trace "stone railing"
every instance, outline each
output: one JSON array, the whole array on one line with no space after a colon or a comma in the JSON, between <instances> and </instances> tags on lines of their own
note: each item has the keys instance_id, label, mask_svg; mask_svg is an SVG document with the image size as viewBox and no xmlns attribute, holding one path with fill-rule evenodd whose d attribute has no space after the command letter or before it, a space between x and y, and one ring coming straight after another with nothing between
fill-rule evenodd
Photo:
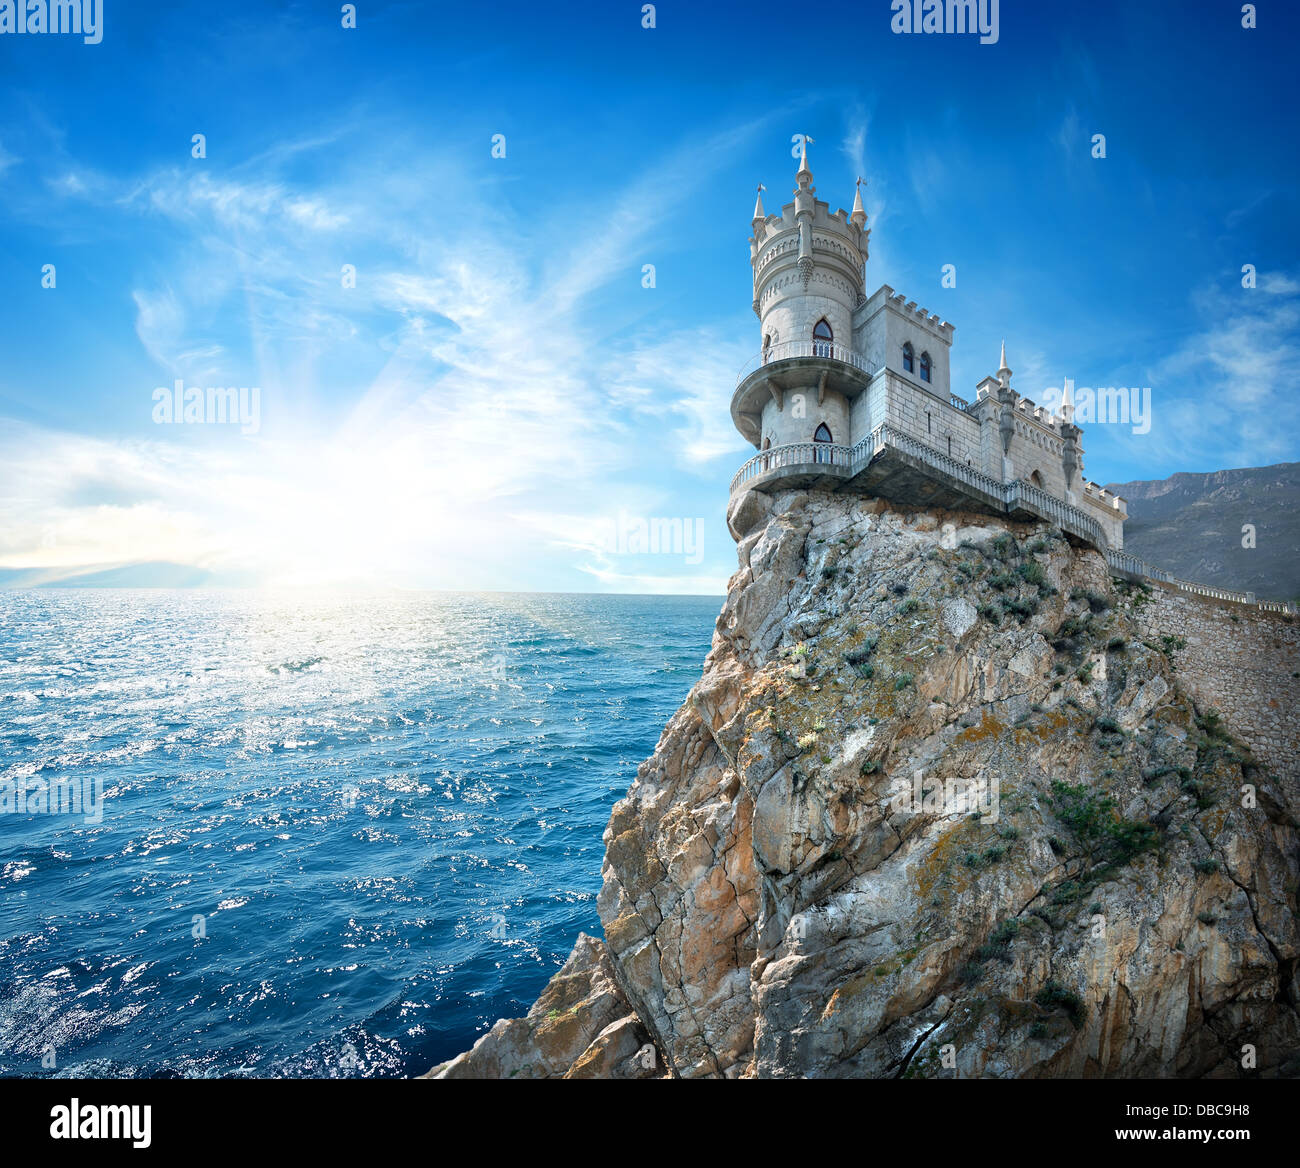
<instances>
[{"instance_id":1,"label":"stone railing","mask_svg":"<svg viewBox=\"0 0 1300 1168\"><path fill-rule=\"evenodd\" d=\"M746 362L737 375L738 386L761 367L782 361L799 358L814 358L834 360L853 367L869 377L875 372L869 365L866 359L852 349L827 341L812 340L781 342L771 346Z\"/></svg>"},{"instance_id":2,"label":"stone railing","mask_svg":"<svg viewBox=\"0 0 1300 1168\"><path fill-rule=\"evenodd\" d=\"M1104 553L1109 567L1113 572L1130 579L1146 579L1168 584L1182 591L1215 599L1254 606L1262 610L1290 614L1298 612L1296 605L1288 602L1266 601L1258 600L1254 593L1229 590L1182 579L1165 570L1150 564L1130 552L1105 548Z\"/></svg>"},{"instance_id":3,"label":"stone railing","mask_svg":"<svg viewBox=\"0 0 1300 1168\"><path fill-rule=\"evenodd\" d=\"M853 447L853 474L858 473L880 451L889 447L925 461L965 484L997 498L1004 498L1007 485L891 426L883 424Z\"/></svg>"},{"instance_id":4,"label":"stone railing","mask_svg":"<svg viewBox=\"0 0 1300 1168\"><path fill-rule=\"evenodd\" d=\"M1101 551L1113 573L1133 579L1148 579L1172 585L1182 591L1211 598L1254 606L1266 611L1294 614L1298 611L1294 603L1257 600L1254 593L1233 591L1183 580L1129 552L1111 548L1101 525L1084 511L1024 481L1001 482L889 425L881 425L851 447L828 443L792 443L769 448L748 459L730 482L731 495L754 478L786 467L804 474L817 469L828 476L850 480L866 468L877 455L888 447L911 456L985 496L1000 501L1009 511L1019 508L1043 518Z\"/></svg>"},{"instance_id":5,"label":"stone railing","mask_svg":"<svg viewBox=\"0 0 1300 1168\"><path fill-rule=\"evenodd\" d=\"M828 475L845 478L851 474L851 452L848 446L830 443L793 443L780 445L761 451L746 462L733 478L729 490L733 494L743 485L753 479L774 470L800 468L815 468Z\"/></svg>"},{"instance_id":6,"label":"stone railing","mask_svg":"<svg viewBox=\"0 0 1300 1168\"><path fill-rule=\"evenodd\" d=\"M958 396L950 393L950 404L955 408L964 412L969 412L970 408L970 403Z\"/></svg>"},{"instance_id":7,"label":"stone railing","mask_svg":"<svg viewBox=\"0 0 1300 1168\"><path fill-rule=\"evenodd\" d=\"M1108 541L1100 524L1077 507L1060 500L1037 487L1021 480L1006 484L1006 501L1009 507L1018 503L1027 509L1055 523L1064 530L1090 542L1099 549L1108 549Z\"/></svg>"}]
</instances>

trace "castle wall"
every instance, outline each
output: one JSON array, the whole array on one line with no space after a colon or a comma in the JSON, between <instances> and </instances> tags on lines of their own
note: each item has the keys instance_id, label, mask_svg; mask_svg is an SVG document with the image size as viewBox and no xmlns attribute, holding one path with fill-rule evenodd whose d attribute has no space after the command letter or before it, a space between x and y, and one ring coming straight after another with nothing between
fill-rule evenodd
<instances>
[{"instance_id":1,"label":"castle wall","mask_svg":"<svg viewBox=\"0 0 1300 1168\"><path fill-rule=\"evenodd\" d=\"M1066 484L1062 464L1063 441L1059 438L1044 434L1020 416L1015 419L1015 430L1008 455L1012 464L1010 479L1031 480L1035 471L1040 475L1043 488L1057 498L1066 499ZM1082 498L1075 501L1082 506Z\"/></svg>"},{"instance_id":2,"label":"castle wall","mask_svg":"<svg viewBox=\"0 0 1300 1168\"><path fill-rule=\"evenodd\" d=\"M1087 498L1076 492L1075 503L1087 514L1100 523L1112 548L1119 550L1123 549L1123 528L1124 518L1113 509L1093 506L1088 503Z\"/></svg>"},{"instance_id":3,"label":"castle wall","mask_svg":"<svg viewBox=\"0 0 1300 1168\"><path fill-rule=\"evenodd\" d=\"M802 279L796 270L776 278L764 291L760 306L762 336L771 336L773 344L795 341L812 342L814 326L825 316L834 334L834 343L848 348L852 346L851 304L849 283L830 273L815 273L805 295Z\"/></svg>"},{"instance_id":4,"label":"castle wall","mask_svg":"<svg viewBox=\"0 0 1300 1168\"><path fill-rule=\"evenodd\" d=\"M853 400L851 423L854 443L866 438L879 426L887 423L889 419L887 381L887 377L880 377L873 382L866 391Z\"/></svg>"},{"instance_id":5,"label":"castle wall","mask_svg":"<svg viewBox=\"0 0 1300 1168\"><path fill-rule=\"evenodd\" d=\"M822 403L818 406L816 384L785 392L782 409L778 409L775 400L769 399L762 409L762 438L770 440L773 447L785 443L811 442L819 423L824 422L831 430L833 443L847 445L858 435L851 435L850 408L848 400L842 395L833 391L826 392ZM803 394L802 410L798 409L797 394Z\"/></svg>"},{"instance_id":6,"label":"castle wall","mask_svg":"<svg viewBox=\"0 0 1300 1168\"><path fill-rule=\"evenodd\" d=\"M918 393L931 393L947 404L950 394L950 351L953 327L940 321L923 308L911 307L886 284L856 310L854 318L859 351L866 356L874 369L886 367L902 379L912 384ZM912 345L916 364L909 374L903 369L903 347L906 342ZM924 352L931 357L931 381L923 382L920 377L919 363Z\"/></svg>"},{"instance_id":7,"label":"castle wall","mask_svg":"<svg viewBox=\"0 0 1300 1168\"><path fill-rule=\"evenodd\" d=\"M1145 639L1157 647L1163 647L1162 636L1186 639L1186 647L1169 650L1181 683L1202 711L1213 706L1221 713L1227 731L1247 745L1267 769L1279 777L1300 779L1300 720L1296 716L1300 695L1300 623L1278 614L1180 591L1154 582L1148 599L1135 603L1132 610Z\"/></svg>"},{"instance_id":8,"label":"castle wall","mask_svg":"<svg viewBox=\"0 0 1300 1168\"><path fill-rule=\"evenodd\" d=\"M951 457L979 469L983 463L980 426L975 418L950 406L947 401L933 397L890 371L885 376L888 424L945 454L951 453Z\"/></svg>"}]
</instances>

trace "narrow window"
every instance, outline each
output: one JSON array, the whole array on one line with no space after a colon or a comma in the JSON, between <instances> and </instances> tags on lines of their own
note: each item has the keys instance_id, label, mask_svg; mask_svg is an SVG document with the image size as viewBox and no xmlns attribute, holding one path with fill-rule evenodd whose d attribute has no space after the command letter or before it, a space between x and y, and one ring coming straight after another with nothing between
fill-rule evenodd
<instances>
[{"instance_id":1,"label":"narrow window","mask_svg":"<svg viewBox=\"0 0 1300 1168\"><path fill-rule=\"evenodd\" d=\"M913 356L913 349L910 343L905 343L903 347L903 370L909 373L913 372L914 365Z\"/></svg>"},{"instance_id":2,"label":"narrow window","mask_svg":"<svg viewBox=\"0 0 1300 1168\"><path fill-rule=\"evenodd\" d=\"M928 352L923 352L920 358L920 376L921 380L927 383L931 381L931 360Z\"/></svg>"},{"instance_id":3,"label":"narrow window","mask_svg":"<svg viewBox=\"0 0 1300 1168\"><path fill-rule=\"evenodd\" d=\"M815 444L829 444L833 441L831 432L825 424L821 422L815 431L813 440ZM814 461L828 463L832 461L831 450L814 449Z\"/></svg>"},{"instance_id":4,"label":"narrow window","mask_svg":"<svg viewBox=\"0 0 1300 1168\"><path fill-rule=\"evenodd\" d=\"M815 326L813 332L813 350L815 356L830 357L832 353L833 332L824 317Z\"/></svg>"},{"instance_id":5,"label":"narrow window","mask_svg":"<svg viewBox=\"0 0 1300 1168\"><path fill-rule=\"evenodd\" d=\"M1041 474L1036 470L1030 475L1030 480L1032 484L1040 488L1043 487L1043 480Z\"/></svg>"},{"instance_id":6,"label":"narrow window","mask_svg":"<svg viewBox=\"0 0 1300 1168\"><path fill-rule=\"evenodd\" d=\"M930 434L932 433L932 419L931 415L929 411L927 411L927 433Z\"/></svg>"},{"instance_id":7,"label":"narrow window","mask_svg":"<svg viewBox=\"0 0 1300 1168\"><path fill-rule=\"evenodd\" d=\"M951 436L947 436L947 452L950 457L952 453L952 441Z\"/></svg>"}]
</instances>

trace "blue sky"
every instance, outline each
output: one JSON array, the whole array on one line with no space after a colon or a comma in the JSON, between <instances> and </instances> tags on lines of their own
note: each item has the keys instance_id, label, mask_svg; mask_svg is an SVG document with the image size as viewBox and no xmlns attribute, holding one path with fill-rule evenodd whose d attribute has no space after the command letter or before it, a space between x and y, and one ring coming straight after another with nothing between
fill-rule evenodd
<instances>
[{"instance_id":1,"label":"blue sky","mask_svg":"<svg viewBox=\"0 0 1300 1168\"><path fill-rule=\"evenodd\" d=\"M759 346L746 244L756 182L775 211L793 188L792 134L807 133L818 196L848 208L860 173L872 231L868 289L887 283L955 324L953 388L969 398L1006 342L1016 388L1032 398L1061 383L1152 387L1152 430L1097 425L1085 430L1086 474L1101 483L1296 459L1289 400L1300 381L1295 46L1300 17L1282 0L1259 4L1259 29L1242 30L1239 3L1000 3L997 44L964 35L894 35L889 0L817 5L661 3L648 30L638 3L457 5L362 1L355 30L341 28L338 3L106 3L101 45L61 36L0 36L0 341L0 582L65 579L87 570L168 563L196 582L604 591L721 591L736 559L723 519L728 481L748 453L726 412L737 370ZM154 389L184 383L260 388L260 427L155 424ZM699 520L699 554L633 555L607 546L618 517ZM957 288L940 287L942 265L956 264ZM1257 265L1258 287L1241 288L1244 263ZM1107 158L1091 157L1094 133L1106 134ZM190 157L195 133L206 135L207 158ZM45 264L56 265L56 288L40 287ZM342 265L356 266L356 288L343 288Z\"/></svg>"}]
</instances>

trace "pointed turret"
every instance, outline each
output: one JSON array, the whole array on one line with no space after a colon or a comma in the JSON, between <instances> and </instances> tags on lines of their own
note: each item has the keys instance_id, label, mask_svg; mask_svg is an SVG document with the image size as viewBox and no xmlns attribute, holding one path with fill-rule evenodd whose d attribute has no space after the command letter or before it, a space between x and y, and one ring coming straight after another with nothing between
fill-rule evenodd
<instances>
[{"instance_id":1,"label":"pointed turret","mask_svg":"<svg viewBox=\"0 0 1300 1168\"><path fill-rule=\"evenodd\" d=\"M766 189L764 185L759 183L757 187L757 195L752 220L752 225L756 236L758 229L766 220L766 213L762 201L761 194Z\"/></svg>"},{"instance_id":2,"label":"pointed turret","mask_svg":"<svg viewBox=\"0 0 1300 1168\"><path fill-rule=\"evenodd\" d=\"M1012 371L1007 364L1005 342L1004 338L1001 347L1000 366L997 372L997 376L1000 383L1005 387L1009 386Z\"/></svg>"},{"instance_id":3,"label":"pointed turret","mask_svg":"<svg viewBox=\"0 0 1300 1168\"><path fill-rule=\"evenodd\" d=\"M801 138L801 148L800 165L796 175L797 189L805 189L809 188L813 177L807 163L807 146L816 141L804 134Z\"/></svg>"},{"instance_id":4,"label":"pointed turret","mask_svg":"<svg viewBox=\"0 0 1300 1168\"><path fill-rule=\"evenodd\" d=\"M860 229L865 226L867 218L861 196L861 186L863 181L860 176L857 180L857 187L852 211L849 218L849 222Z\"/></svg>"},{"instance_id":5,"label":"pointed turret","mask_svg":"<svg viewBox=\"0 0 1300 1168\"><path fill-rule=\"evenodd\" d=\"M1074 408L1072 384L1068 378L1064 378L1063 383L1061 404L1058 412L1061 420L1067 423L1073 423Z\"/></svg>"}]
</instances>

